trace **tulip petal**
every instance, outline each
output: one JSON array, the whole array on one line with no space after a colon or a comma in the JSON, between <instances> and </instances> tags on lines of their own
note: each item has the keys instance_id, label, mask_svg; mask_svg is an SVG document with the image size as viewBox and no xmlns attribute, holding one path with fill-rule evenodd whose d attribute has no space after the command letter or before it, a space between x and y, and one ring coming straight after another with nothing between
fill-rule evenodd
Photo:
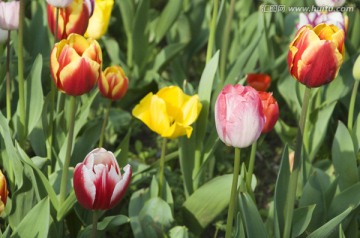
<instances>
[{"instance_id":1,"label":"tulip petal","mask_svg":"<svg viewBox=\"0 0 360 238\"><path fill-rule=\"evenodd\" d=\"M61 82L63 90L70 95L76 96L81 95L89 91L93 88L97 81L99 77L99 71L100 65L96 62L93 61L86 58L80 58L72 62L64 67L60 74L59 78Z\"/></svg>"},{"instance_id":2,"label":"tulip petal","mask_svg":"<svg viewBox=\"0 0 360 238\"><path fill-rule=\"evenodd\" d=\"M120 180L116 185L113 191L113 193L110 200L110 207L112 207L116 205L116 203L118 203L124 195L130 183L132 174L132 170L130 165L127 165L123 168L124 172L124 173Z\"/></svg>"},{"instance_id":3,"label":"tulip petal","mask_svg":"<svg viewBox=\"0 0 360 238\"><path fill-rule=\"evenodd\" d=\"M335 78L338 72L339 67L341 64L343 59L341 54L338 51L334 42L328 41L319 41L313 43L306 49L302 55L301 59L298 63L298 70L299 80L304 84L310 87L317 87L330 82Z\"/></svg>"},{"instance_id":4,"label":"tulip petal","mask_svg":"<svg viewBox=\"0 0 360 238\"><path fill-rule=\"evenodd\" d=\"M185 125L190 125L195 122L202 108L202 106L200 102L199 103L199 99L198 95L194 95L194 96L188 98L185 102L181 108L183 117L182 122ZM191 136L191 131L190 134Z\"/></svg>"},{"instance_id":5,"label":"tulip petal","mask_svg":"<svg viewBox=\"0 0 360 238\"><path fill-rule=\"evenodd\" d=\"M84 164L80 163L76 165L74 172L74 178L73 180L75 193L78 201L84 208L88 209L92 209L94 201L95 201L96 189L94 182L95 180L95 176L91 169L89 170Z\"/></svg>"}]
</instances>

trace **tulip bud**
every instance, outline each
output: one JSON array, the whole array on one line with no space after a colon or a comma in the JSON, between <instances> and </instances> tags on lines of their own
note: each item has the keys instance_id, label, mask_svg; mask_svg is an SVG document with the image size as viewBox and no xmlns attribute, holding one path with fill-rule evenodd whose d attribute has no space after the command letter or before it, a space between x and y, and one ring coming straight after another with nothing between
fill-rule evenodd
<instances>
[{"instance_id":1,"label":"tulip bud","mask_svg":"<svg viewBox=\"0 0 360 238\"><path fill-rule=\"evenodd\" d=\"M20 3L19 1L4 2L0 1L0 28L4 30L14 30L18 29L19 23Z\"/></svg>"},{"instance_id":2,"label":"tulip bud","mask_svg":"<svg viewBox=\"0 0 360 238\"><path fill-rule=\"evenodd\" d=\"M353 76L355 80L360 80L360 55L359 55L356 60L353 66Z\"/></svg>"},{"instance_id":3,"label":"tulip bud","mask_svg":"<svg viewBox=\"0 0 360 238\"><path fill-rule=\"evenodd\" d=\"M85 39L83 36L75 34L70 34L68 38L56 43L51 53L50 60L50 68L53 79L58 89L66 94L76 96L89 92L96 84L101 76L102 56L102 51L97 41L92 39Z\"/></svg>"},{"instance_id":4,"label":"tulip bud","mask_svg":"<svg viewBox=\"0 0 360 238\"><path fill-rule=\"evenodd\" d=\"M1 171L0 169L0 213L1 215L5 207L7 200L8 194L6 178L5 177Z\"/></svg>"},{"instance_id":5,"label":"tulip bud","mask_svg":"<svg viewBox=\"0 0 360 238\"><path fill-rule=\"evenodd\" d=\"M65 8L60 8L59 11L58 27L57 38L60 39L65 39L72 33L76 33L80 35L83 35L88 27L89 19L93 11L94 4L93 0L73 0L72 3ZM48 24L51 31L55 36L56 20L56 8L49 4L47 6L48 20Z\"/></svg>"},{"instance_id":6,"label":"tulip bud","mask_svg":"<svg viewBox=\"0 0 360 238\"><path fill-rule=\"evenodd\" d=\"M46 0L46 2L54 7L62 8L66 7L72 3L74 1L72 0Z\"/></svg>"},{"instance_id":7,"label":"tulip bud","mask_svg":"<svg viewBox=\"0 0 360 238\"><path fill-rule=\"evenodd\" d=\"M109 23L112 10L114 4L114 0L96 0L94 11L94 13L89 20L89 24L86 31L85 36L97 39L101 38L106 32L108 28Z\"/></svg>"},{"instance_id":8,"label":"tulip bud","mask_svg":"<svg viewBox=\"0 0 360 238\"><path fill-rule=\"evenodd\" d=\"M276 123L278 119L279 115L279 109L277 101L275 99L272 95L272 93L264 92L259 92L259 96L262 103L263 111L265 118L265 122L264 126L262 130L262 133L266 133L272 130Z\"/></svg>"},{"instance_id":9,"label":"tulip bud","mask_svg":"<svg viewBox=\"0 0 360 238\"><path fill-rule=\"evenodd\" d=\"M117 100L122 98L125 94L128 88L128 79L125 75L125 74L123 70L120 66L110 66L112 67L108 67L104 70L103 75L98 82L98 86L100 91L103 96L112 100Z\"/></svg>"},{"instance_id":10,"label":"tulip bud","mask_svg":"<svg viewBox=\"0 0 360 238\"><path fill-rule=\"evenodd\" d=\"M161 89L155 96L153 93L148 93L132 111L133 116L139 119L146 124L149 128L157 133L162 137L171 139L186 135L189 139L193 129L191 125L197 118L200 113L202 107L198 95L191 96L184 94L180 88L176 86L170 86Z\"/></svg>"},{"instance_id":11,"label":"tulip bud","mask_svg":"<svg viewBox=\"0 0 360 238\"><path fill-rule=\"evenodd\" d=\"M260 98L256 90L249 86L235 85L226 85L219 94L215 104L215 122L218 135L221 140L227 145L239 148L244 148L250 145L257 140L261 133L265 122L265 118Z\"/></svg>"},{"instance_id":12,"label":"tulip bud","mask_svg":"<svg viewBox=\"0 0 360 238\"><path fill-rule=\"evenodd\" d=\"M337 75L344 58L345 49L344 44L344 31L338 29L335 25L320 24L313 28L309 25L304 26L299 29L293 41L290 43L287 61L288 61L288 68L292 76L300 82L308 87L317 87L331 82Z\"/></svg>"},{"instance_id":13,"label":"tulip bud","mask_svg":"<svg viewBox=\"0 0 360 238\"><path fill-rule=\"evenodd\" d=\"M246 80L248 85L252 87L258 91L267 91L270 86L271 82L271 79L269 75L265 74L248 74Z\"/></svg>"},{"instance_id":14,"label":"tulip bud","mask_svg":"<svg viewBox=\"0 0 360 238\"><path fill-rule=\"evenodd\" d=\"M117 205L124 195L131 181L132 171L130 165L126 165L123 169L125 174L121 174L119 166L113 153L102 148L97 148L90 152L82 163L78 163L75 168L73 182L75 194L80 205L87 209L100 210L104 210L109 209Z\"/></svg>"}]
</instances>

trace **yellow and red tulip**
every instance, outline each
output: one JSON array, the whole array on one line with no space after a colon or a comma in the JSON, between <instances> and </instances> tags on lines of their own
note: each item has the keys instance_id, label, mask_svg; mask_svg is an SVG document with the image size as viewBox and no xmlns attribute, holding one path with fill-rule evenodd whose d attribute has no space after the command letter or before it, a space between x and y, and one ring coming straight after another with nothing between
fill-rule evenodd
<instances>
[{"instance_id":1,"label":"yellow and red tulip","mask_svg":"<svg viewBox=\"0 0 360 238\"><path fill-rule=\"evenodd\" d=\"M271 82L271 78L269 75L265 74L260 74L251 73L253 74L248 74L246 78L247 84L252 87L258 91L267 91L270 86Z\"/></svg>"},{"instance_id":2,"label":"yellow and red tulip","mask_svg":"<svg viewBox=\"0 0 360 238\"><path fill-rule=\"evenodd\" d=\"M6 178L5 177L1 171L0 169L0 214L2 213L5 207L7 200L8 194Z\"/></svg>"},{"instance_id":3,"label":"yellow and red tulip","mask_svg":"<svg viewBox=\"0 0 360 238\"><path fill-rule=\"evenodd\" d=\"M82 35L84 34L88 26L90 16L92 15L94 6L94 0L73 0L71 4L64 8L59 8L58 28L57 37L59 39L65 39L72 33L76 33ZM56 22L56 8L49 4L47 6L48 20L48 24L51 31L55 36Z\"/></svg>"},{"instance_id":4,"label":"yellow and red tulip","mask_svg":"<svg viewBox=\"0 0 360 238\"><path fill-rule=\"evenodd\" d=\"M193 128L190 125L195 122L202 108L198 95L191 96L184 94L180 88L176 86L171 86L160 89L158 94L148 93L132 111L133 116L139 119L147 125L152 130L165 138L176 138L185 135L189 138L191 136Z\"/></svg>"},{"instance_id":5,"label":"yellow and red tulip","mask_svg":"<svg viewBox=\"0 0 360 238\"><path fill-rule=\"evenodd\" d=\"M287 61L288 61L288 68L292 76L300 82L308 87L317 87L331 82L336 77L344 58L345 47L344 46L344 37L345 39L344 31L333 25L320 24L313 28L309 24L299 29L293 41L290 43Z\"/></svg>"},{"instance_id":6,"label":"yellow and red tulip","mask_svg":"<svg viewBox=\"0 0 360 238\"><path fill-rule=\"evenodd\" d=\"M128 79L125 74L123 70L120 66L110 66L105 69L102 76L98 82L98 86L100 91L103 96L112 100L117 100L122 98L125 94L128 88Z\"/></svg>"},{"instance_id":7,"label":"yellow and red tulip","mask_svg":"<svg viewBox=\"0 0 360 238\"><path fill-rule=\"evenodd\" d=\"M112 10L114 4L114 0L95 0L95 5L94 12L90 19L89 20L89 24L86 31L85 36L97 39L101 38L106 32L108 28L110 18Z\"/></svg>"},{"instance_id":8,"label":"yellow and red tulip","mask_svg":"<svg viewBox=\"0 0 360 238\"><path fill-rule=\"evenodd\" d=\"M50 68L53 79L58 89L66 94L76 96L89 92L97 83L101 76L102 58L102 51L97 41L93 39L86 39L82 36L77 34L71 34L68 38L56 43L52 50L50 58Z\"/></svg>"}]
</instances>

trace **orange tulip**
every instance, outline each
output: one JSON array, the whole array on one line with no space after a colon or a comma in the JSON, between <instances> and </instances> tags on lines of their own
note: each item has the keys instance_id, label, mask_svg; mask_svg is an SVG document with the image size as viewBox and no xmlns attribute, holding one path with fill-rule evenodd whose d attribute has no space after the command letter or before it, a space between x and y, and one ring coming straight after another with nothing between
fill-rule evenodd
<instances>
[{"instance_id":1,"label":"orange tulip","mask_svg":"<svg viewBox=\"0 0 360 238\"><path fill-rule=\"evenodd\" d=\"M345 52L344 43L345 38L344 31L333 25L320 24L313 28L309 24L299 29L293 41L290 43L288 57L288 68L292 76L300 82L308 87L317 87L331 82L336 76L343 61Z\"/></svg>"},{"instance_id":2,"label":"orange tulip","mask_svg":"<svg viewBox=\"0 0 360 238\"><path fill-rule=\"evenodd\" d=\"M252 87L258 91L267 91L270 86L271 82L271 79L269 75L265 74L248 74L246 80L248 85Z\"/></svg>"},{"instance_id":3,"label":"orange tulip","mask_svg":"<svg viewBox=\"0 0 360 238\"><path fill-rule=\"evenodd\" d=\"M262 103L263 111L265 118L265 122L264 126L262 130L262 133L267 133L272 130L276 123L278 119L279 115L279 109L278 104L274 97L273 98L272 93L264 92L259 92L259 97Z\"/></svg>"}]
</instances>

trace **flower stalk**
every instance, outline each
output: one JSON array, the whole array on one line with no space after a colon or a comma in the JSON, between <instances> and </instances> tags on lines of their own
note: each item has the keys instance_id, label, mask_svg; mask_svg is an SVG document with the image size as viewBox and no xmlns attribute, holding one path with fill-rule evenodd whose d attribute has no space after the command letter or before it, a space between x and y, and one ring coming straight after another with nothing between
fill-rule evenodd
<instances>
[{"instance_id":1,"label":"flower stalk","mask_svg":"<svg viewBox=\"0 0 360 238\"><path fill-rule=\"evenodd\" d=\"M10 121L11 119L11 90L10 71L10 30L8 30L7 47L7 52L6 71L6 110L7 120Z\"/></svg>"},{"instance_id":2,"label":"flower stalk","mask_svg":"<svg viewBox=\"0 0 360 238\"><path fill-rule=\"evenodd\" d=\"M352 92L349 106L349 110L347 126L349 131L351 132L353 127L353 125L354 111L356 98L359 85L359 80L355 80Z\"/></svg>"},{"instance_id":3,"label":"flower stalk","mask_svg":"<svg viewBox=\"0 0 360 238\"><path fill-rule=\"evenodd\" d=\"M109 100L108 101L104 114L104 118L102 126L101 131L99 142L99 146L98 146L99 148L103 147L104 142L105 132L106 126L109 118L109 114L112 102L113 101Z\"/></svg>"},{"instance_id":4,"label":"flower stalk","mask_svg":"<svg viewBox=\"0 0 360 238\"><path fill-rule=\"evenodd\" d=\"M90 237L95 238L97 237L97 227L98 219L98 215L96 210L93 210L92 213L93 213L93 217L92 230L92 236Z\"/></svg>"},{"instance_id":5,"label":"flower stalk","mask_svg":"<svg viewBox=\"0 0 360 238\"><path fill-rule=\"evenodd\" d=\"M164 176L165 158L166 150L167 140L166 138L162 138L161 156L160 159L160 167L158 177L159 175L159 197L162 197L163 192L164 180Z\"/></svg>"}]
</instances>

